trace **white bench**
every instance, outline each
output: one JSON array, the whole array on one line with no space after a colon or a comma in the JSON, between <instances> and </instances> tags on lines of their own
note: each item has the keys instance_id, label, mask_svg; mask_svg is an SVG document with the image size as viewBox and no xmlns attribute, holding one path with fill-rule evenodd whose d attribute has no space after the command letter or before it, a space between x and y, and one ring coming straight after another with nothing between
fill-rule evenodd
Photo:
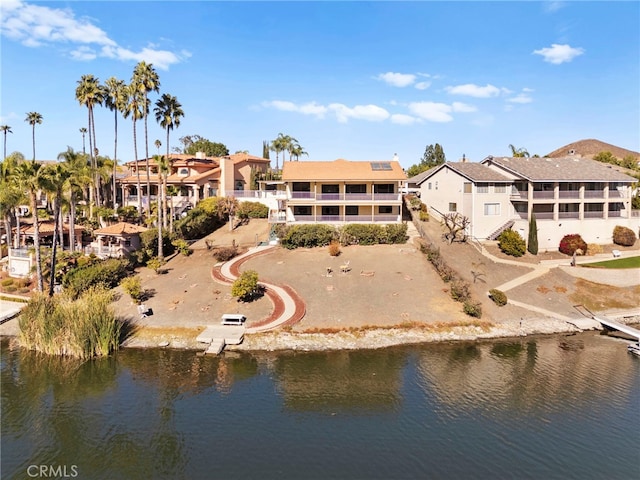
<instances>
[{"instance_id":1,"label":"white bench","mask_svg":"<svg viewBox=\"0 0 640 480\"><path fill-rule=\"evenodd\" d=\"M619 258L621 256L621 252L619 250L615 249L613 250L612 251L613 257L615 258Z\"/></svg>"}]
</instances>

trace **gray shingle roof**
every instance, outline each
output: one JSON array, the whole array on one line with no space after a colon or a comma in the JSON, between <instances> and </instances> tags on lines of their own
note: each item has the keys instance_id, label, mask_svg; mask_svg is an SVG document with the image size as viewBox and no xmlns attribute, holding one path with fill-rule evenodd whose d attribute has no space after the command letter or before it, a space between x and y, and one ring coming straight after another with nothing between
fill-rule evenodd
<instances>
[{"instance_id":1,"label":"gray shingle roof","mask_svg":"<svg viewBox=\"0 0 640 480\"><path fill-rule=\"evenodd\" d=\"M536 181L591 181L595 182L606 181L635 182L636 179L602 163L589 159L572 156L561 158L513 158L499 157L482 161L486 164L493 164L527 180Z\"/></svg>"},{"instance_id":2,"label":"gray shingle roof","mask_svg":"<svg viewBox=\"0 0 640 480\"><path fill-rule=\"evenodd\" d=\"M439 167L429 170L409 179L409 182L413 182L420 184L435 173L443 168L449 168L454 171L474 182L485 182L512 183L511 179L492 169L480 163L462 162L447 162Z\"/></svg>"}]
</instances>

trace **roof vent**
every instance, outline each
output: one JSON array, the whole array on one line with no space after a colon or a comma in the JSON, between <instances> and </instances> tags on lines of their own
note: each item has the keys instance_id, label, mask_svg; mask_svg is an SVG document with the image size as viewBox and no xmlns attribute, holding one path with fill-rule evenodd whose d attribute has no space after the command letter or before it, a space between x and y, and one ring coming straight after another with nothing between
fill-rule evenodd
<instances>
[{"instance_id":1,"label":"roof vent","mask_svg":"<svg viewBox=\"0 0 640 480\"><path fill-rule=\"evenodd\" d=\"M200 159L204 159L205 157L205 152L198 151L195 155L195 158Z\"/></svg>"},{"instance_id":2,"label":"roof vent","mask_svg":"<svg viewBox=\"0 0 640 480\"><path fill-rule=\"evenodd\" d=\"M575 149L570 149L568 153L570 155L575 155L576 151L575 153Z\"/></svg>"}]
</instances>

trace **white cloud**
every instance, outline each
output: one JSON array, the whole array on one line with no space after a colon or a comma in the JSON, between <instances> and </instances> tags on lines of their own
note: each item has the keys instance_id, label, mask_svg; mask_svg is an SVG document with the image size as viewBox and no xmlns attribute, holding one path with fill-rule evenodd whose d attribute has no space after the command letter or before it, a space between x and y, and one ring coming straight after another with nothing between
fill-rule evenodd
<instances>
[{"instance_id":1,"label":"white cloud","mask_svg":"<svg viewBox=\"0 0 640 480\"><path fill-rule=\"evenodd\" d=\"M576 57L581 55L584 53L584 49L580 48L574 48L567 44L552 44L551 47L547 47L537 50L535 50L531 53L543 56L545 62L556 64L560 64L571 61Z\"/></svg>"},{"instance_id":2,"label":"white cloud","mask_svg":"<svg viewBox=\"0 0 640 480\"><path fill-rule=\"evenodd\" d=\"M452 105L452 110L455 112L461 112L466 113L473 112L477 111L477 107L460 102L453 102Z\"/></svg>"},{"instance_id":3,"label":"white cloud","mask_svg":"<svg viewBox=\"0 0 640 480\"><path fill-rule=\"evenodd\" d=\"M409 115L403 114L393 114L390 118L391 122L395 124L406 125L410 125L412 124L421 121L417 118Z\"/></svg>"},{"instance_id":4,"label":"white cloud","mask_svg":"<svg viewBox=\"0 0 640 480\"><path fill-rule=\"evenodd\" d=\"M534 91L535 90L527 87L525 87L521 90L526 93L530 93Z\"/></svg>"},{"instance_id":5,"label":"white cloud","mask_svg":"<svg viewBox=\"0 0 640 480\"><path fill-rule=\"evenodd\" d=\"M419 82L415 84L415 88L419 90L423 90L427 89L431 86L431 82L430 82L422 81L424 82Z\"/></svg>"},{"instance_id":6,"label":"white cloud","mask_svg":"<svg viewBox=\"0 0 640 480\"><path fill-rule=\"evenodd\" d=\"M521 93L514 97L507 99L507 101L513 103L524 104L531 103L533 100L530 96L524 93Z\"/></svg>"},{"instance_id":7,"label":"white cloud","mask_svg":"<svg viewBox=\"0 0 640 480\"><path fill-rule=\"evenodd\" d=\"M444 123L452 121L453 117L449 114L452 110L451 106L443 103L429 102L413 102L408 105L409 110L415 115L423 119L433 122Z\"/></svg>"},{"instance_id":8,"label":"white cloud","mask_svg":"<svg viewBox=\"0 0 640 480\"><path fill-rule=\"evenodd\" d=\"M179 55L172 52L158 49L154 47L147 47L137 52L118 46L117 42L110 38L107 33L87 19L77 18L70 8L54 8L26 3L19 0L3 0L0 22L0 29L2 35L12 40L21 42L25 46L33 48L57 44L78 46L70 51L71 58L78 60L90 60L100 56L123 61L133 60L138 61L144 60L163 70L168 69L170 65L177 63L190 56L189 52L183 52ZM89 46L96 46L95 50Z\"/></svg>"},{"instance_id":9,"label":"white cloud","mask_svg":"<svg viewBox=\"0 0 640 480\"><path fill-rule=\"evenodd\" d=\"M554 13L562 8L566 5L566 2L560 1L545 1L547 2L543 2L543 9L545 13Z\"/></svg>"},{"instance_id":10,"label":"white cloud","mask_svg":"<svg viewBox=\"0 0 640 480\"><path fill-rule=\"evenodd\" d=\"M346 123L351 118L369 121L382 121L386 119L390 116L388 111L376 105L357 105L351 108L339 103L332 103L327 107L335 113L339 122Z\"/></svg>"},{"instance_id":11,"label":"white cloud","mask_svg":"<svg viewBox=\"0 0 640 480\"><path fill-rule=\"evenodd\" d=\"M410 85L414 83L416 79L416 75L412 74L406 74L390 72L380 74L375 78L380 80L390 85L397 87L405 87Z\"/></svg>"},{"instance_id":12,"label":"white cloud","mask_svg":"<svg viewBox=\"0 0 640 480\"><path fill-rule=\"evenodd\" d=\"M481 86L473 84L462 84L464 85L450 86L445 87L445 89L448 93L458 95L464 95L479 98L486 98L498 96L502 90L497 87L489 84L485 86Z\"/></svg>"},{"instance_id":13,"label":"white cloud","mask_svg":"<svg viewBox=\"0 0 640 480\"><path fill-rule=\"evenodd\" d=\"M309 102L305 104L299 105L289 101L274 100L269 102L262 102L262 106L267 107L271 107L283 111L295 112L307 115L312 115L322 119L328 110L326 106L320 105L315 102Z\"/></svg>"}]
</instances>

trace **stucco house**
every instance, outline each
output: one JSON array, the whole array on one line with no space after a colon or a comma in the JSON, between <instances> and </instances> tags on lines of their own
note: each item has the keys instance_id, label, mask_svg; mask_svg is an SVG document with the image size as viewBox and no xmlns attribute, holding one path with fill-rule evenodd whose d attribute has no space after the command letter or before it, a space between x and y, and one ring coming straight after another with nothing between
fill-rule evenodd
<instances>
[{"instance_id":1,"label":"stucco house","mask_svg":"<svg viewBox=\"0 0 640 480\"><path fill-rule=\"evenodd\" d=\"M351 161L339 159L334 161L284 162L281 182L261 182L262 196L272 198L270 219L271 223L326 223L333 224L356 223L400 223L402 219L402 199L401 188L407 177L398 161Z\"/></svg>"},{"instance_id":2,"label":"stucco house","mask_svg":"<svg viewBox=\"0 0 640 480\"><path fill-rule=\"evenodd\" d=\"M167 180L167 185L179 188L179 194L173 197L176 215L188 208L193 207L202 199L215 196L226 196L233 195L236 191L241 197L243 191L248 190L250 186L252 170L265 173L271 160L242 153L235 154L222 157L208 157L200 152L195 155L179 154L170 155L171 165ZM117 180L122 193L122 205L138 207L138 196L137 187L139 170L143 209L146 205L147 197L147 178L150 182L150 202L156 201L158 190L158 166L152 157L149 161L149 172L147 172L147 163L145 159L129 162L124 165L127 171L125 175Z\"/></svg>"},{"instance_id":3,"label":"stucco house","mask_svg":"<svg viewBox=\"0 0 640 480\"><path fill-rule=\"evenodd\" d=\"M563 235L579 233L587 243L607 244L612 242L612 232L616 225L626 226L637 232L640 225L640 212L631 210L632 186L636 179L604 164L590 159L572 156L560 158L528 158L488 157L479 163L446 163L428 172L420 183L422 201L437 215L457 211L468 217L471 221L468 234L480 240L495 239L504 228L512 228L527 239L530 217L535 214L538 230L539 249L556 250Z\"/></svg>"}]
</instances>

